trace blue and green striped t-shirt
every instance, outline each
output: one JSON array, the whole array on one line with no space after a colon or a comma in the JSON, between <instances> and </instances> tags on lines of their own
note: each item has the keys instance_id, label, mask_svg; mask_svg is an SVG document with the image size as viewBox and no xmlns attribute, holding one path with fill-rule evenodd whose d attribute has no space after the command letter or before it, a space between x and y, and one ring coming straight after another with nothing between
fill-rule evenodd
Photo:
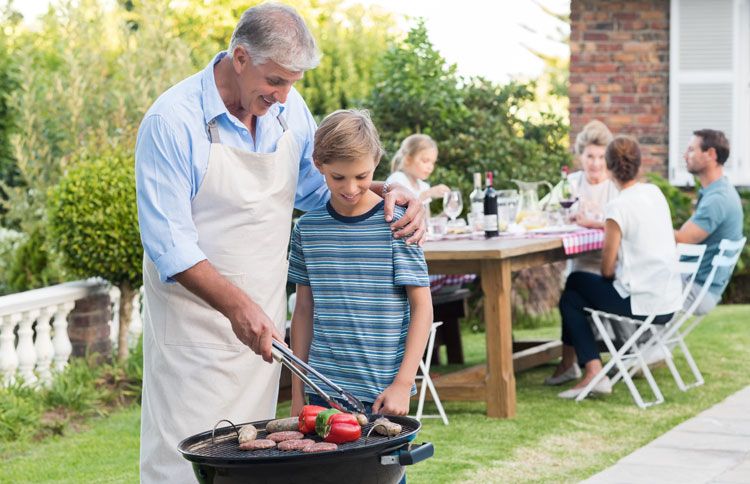
<instances>
[{"instance_id":1,"label":"blue and green striped t-shirt","mask_svg":"<svg viewBox=\"0 0 750 484\"><path fill-rule=\"evenodd\" d=\"M314 304L313 335L308 362L315 369L362 400L371 403L394 379L403 358L410 317L409 305L405 286L430 286L422 248L415 245L407 246L403 239L395 239L384 217L383 201L363 215L352 217L343 216L334 211L329 202L326 207L309 212L300 218L293 232L289 262L289 282L311 286ZM393 218L398 219L405 211L397 206ZM326 389L322 382L313 378L315 383Z\"/></svg>"}]
</instances>

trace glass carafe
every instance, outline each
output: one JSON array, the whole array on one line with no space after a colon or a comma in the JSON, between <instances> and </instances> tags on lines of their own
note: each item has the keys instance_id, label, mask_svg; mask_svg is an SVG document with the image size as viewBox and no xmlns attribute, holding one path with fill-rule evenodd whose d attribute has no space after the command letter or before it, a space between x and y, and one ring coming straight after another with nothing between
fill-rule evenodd
<instances>
[{"instance_id":1,"label":"glass carafe","mask_svg":"<svg viewBox=\"0 0 750 484\"><path fill-rule=\"evenodd\" d=\"M538 193L538 189L540 185L546 185L551 192L552 186L548 181L535 181L531 182L516 180L511 180L519 186L519 202L516 217L516 223L520 224L528 230L544 227L546 224L546 218L544 212L544 207L540 205Z\"/></svg>"}]
</instances>

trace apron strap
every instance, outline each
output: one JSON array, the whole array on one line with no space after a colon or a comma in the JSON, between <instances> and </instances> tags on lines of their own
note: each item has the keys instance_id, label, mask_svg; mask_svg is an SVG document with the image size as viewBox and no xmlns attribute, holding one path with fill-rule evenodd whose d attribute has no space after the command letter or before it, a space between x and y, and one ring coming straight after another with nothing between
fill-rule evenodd
<instances>
[{"instance_id":1,"label":"apron strap","mask_svg":"<svg viewBox=\"0 0 750 484\"><path fill-rule=\"evenodd\" d=\"M282 128L282 129L285 133L288 129L288 126L285 119L283 118L281 112L277 117L277 119Z\"/></svg>"},{"instance_id":2,"label":"apron strap","mask_svg":"<svg viewBox=\"0 0 750 484\"><path fill-rule=\"evenodd\" d=\"M218 128L215 118L208 122L207 128L209 139L211 143L220 143L220 137Z\"/></svg>"}]
</instances>

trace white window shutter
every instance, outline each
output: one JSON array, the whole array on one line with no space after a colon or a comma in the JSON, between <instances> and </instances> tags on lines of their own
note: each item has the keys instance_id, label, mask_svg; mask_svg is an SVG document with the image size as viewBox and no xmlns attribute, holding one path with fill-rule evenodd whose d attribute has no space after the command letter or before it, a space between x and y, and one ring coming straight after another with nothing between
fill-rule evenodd
<instances>
[{"instance_id":1,"label":"white window shutter","mask_svg":"<svg viewBox=\"0 0 750 484\"><path fill-rule=\"evenodd\" d=\"M744 37L750 29L750 16L747 12L748 0L671 0L670 50L670 98L669 179L673 185L692 185L693 179L686 169L683 155L693 131L704 128L722 130L730 140L732 147L725 171L735 184L747 184L750 180L750 170L739 165L747 164L748 126L742 122L743 116L750 112L750 102L747 95L749 79L743 75L748 60L747 43Z\"/></svg>"},{"instance_id":2,"label":"white window shutter","mask_svg":"<svg viewBox=\"0 0 750 484\"><path fill-rule=\"evenodd\" d=\"M738 114L736 135L732 141L735 156L729 160L735 165L728 165L727 169L732 171L729 175L735 185L750 186L750 0L738 0L737 14L737 21L739 33L738 37L737 62L739 73L737 85L738 99Z\"/></svg>"}]
</instances>

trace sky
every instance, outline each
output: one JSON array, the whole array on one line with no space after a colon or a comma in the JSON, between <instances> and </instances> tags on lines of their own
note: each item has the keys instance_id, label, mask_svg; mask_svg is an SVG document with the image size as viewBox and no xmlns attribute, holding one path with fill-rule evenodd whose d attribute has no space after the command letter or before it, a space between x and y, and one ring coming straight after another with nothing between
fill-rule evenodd
<instances>
[{"instance_id":1,"label":"sky","mask_svg":"<svg viewBox=\"0 0 750 484\"><path fill-rule=\"evenodd\" d=\"M524 45L546 54L564 57L569 56L569 49L560 43L548 40L547 35L557 39L556 28L564 25L544 12L537 2L556 12L569 12L569 0L462 0L446 2L431 0L357 0L362 4L376 4L394 13L414 17L424 17L431 41L448 62L457 64L459 73L466 75L481 75L494 81L505 82L511 77L520 76L532 78L538 76L544 68L543 62L527 50ZM403 26L406 30L411 24L407 21ZM523 26L534 28L536 34Z\"/></svg>"},{"instance_id":2,"label":"sky","mask_svg":"<svg viewBox=\"0 0 750 484\"><path fill-rule=\"evenodd\" d=\"M462 0L446 2L431 0L347 0L347 3L376 4L397 15L406 31L414 22L407 17L424 17L432 43L449 62L457 64L459 73L466 76L482 76L502 83L513 77L536 78L543 70L543 62L527 50L524 45L549 55L567 56L569 52L566 46L547 39L547 36L557 37L556 29L562 24L541 10L538 2L557 12L566 12L569 8L569 0ZM49 0L22 0L14 2L14 8L20 10L26 19L32 19L46 10ZM525 26L533 28L536 32L529 31Z\"/></svg>"}]
</instances>

